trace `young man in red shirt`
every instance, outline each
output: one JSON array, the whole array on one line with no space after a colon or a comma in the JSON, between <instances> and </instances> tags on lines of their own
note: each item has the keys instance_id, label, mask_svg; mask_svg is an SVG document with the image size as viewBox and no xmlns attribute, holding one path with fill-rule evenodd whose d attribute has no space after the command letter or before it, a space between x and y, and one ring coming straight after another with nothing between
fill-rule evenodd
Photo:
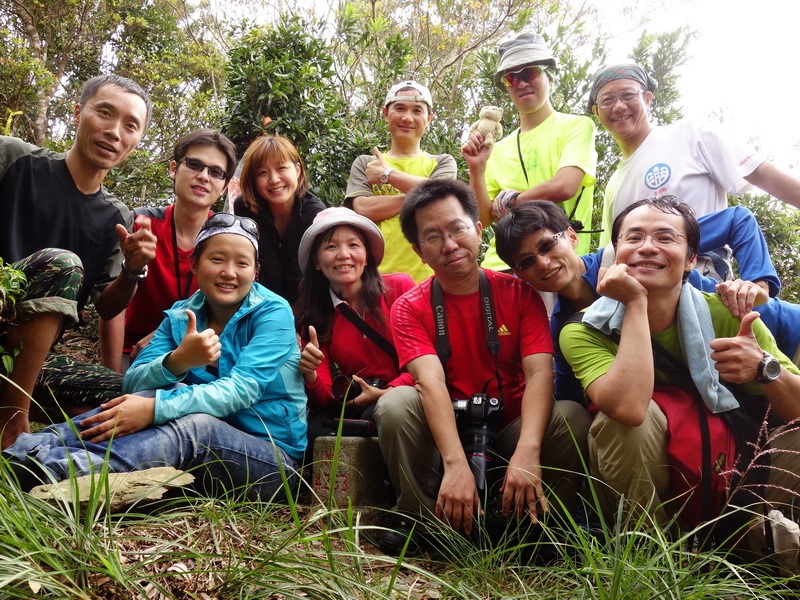
<instances>
[{"instance_id":1,"label":"young man in red shirt","mask_svg":"<svg viewBox=\"0 0 800 600\"><path fill-rule=\"evenodd\" d=\"M133 211L150 219L150 229L157 239L156 256L149 266L148 277L141 282L126 311L112 321L101 321L101 345L103 353L103 365L115 371L122 371L146 344L163 318L162 312L179 300L186 299L199 288L190 270L190 259L198 232L211 213L211 208L225 190L236 165L236 152L234 144L220 131L209 129L197 129L177 141L169 167L170 176L174 183L174 202L166 207L137 208Z\"/></svg>"}]
</instances>

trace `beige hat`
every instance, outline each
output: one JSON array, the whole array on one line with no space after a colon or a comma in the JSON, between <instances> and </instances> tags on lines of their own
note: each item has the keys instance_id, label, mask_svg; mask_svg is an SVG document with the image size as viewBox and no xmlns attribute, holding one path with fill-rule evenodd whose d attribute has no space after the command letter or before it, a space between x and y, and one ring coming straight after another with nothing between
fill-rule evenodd
<instances>
[{"instance_id":1,"label":"beige hat","mask_svg":"<svg viewBox=\"0 0 800 600\"><path fill-rule=\"evenodd\" d=\"M343 225L351 226L362 231L369 241L369 251L377 267L380 264L384 255L385 243L381 232L374 222L346 207L331 207L323 210L317 214L311 226L306 230L301 239L298 250L298 259L301 270L304 275L309 265L311 249L316 238L332 228Z\"/></svg>"},{"instance_id":2,"label":"beige hat","mask_svg":"<svg viewBox=\"0 0 800 600\"><path fill-rule=\"evenodd\" d=\"M493 83L502 90L506 90L501 78L508 72L516 71L527 65L540 65L556 69L556 61L542 35L537 33L524 33L511 40L501 43L498 49L499 59L497 70L493 77Z\"/></svg>"}]
</instances>

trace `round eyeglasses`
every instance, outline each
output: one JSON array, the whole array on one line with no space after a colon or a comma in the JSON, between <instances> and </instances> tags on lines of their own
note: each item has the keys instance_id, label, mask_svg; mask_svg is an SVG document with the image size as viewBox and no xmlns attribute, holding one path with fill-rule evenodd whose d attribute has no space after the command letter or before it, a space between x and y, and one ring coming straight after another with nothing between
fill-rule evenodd
<instances>
[{"instance_id":1,"label":"round eyeglasses","mask_svg":"<svg viewBox=\"0 0 800 600\"><path fill-rule=\"evenodd\" d=\"M461 225L450 230L447 234L435 233L429 233L422 239L418 243L432 249L441 248L444 244L447 237L457 242L466 237L470 229L474 228L476 224L470 224L468 225Z\"/></svg>"},{"instance_id":2,"label":"round eyeglasses","mask_svg":"<svg viewBox=\"0 0 800 600\"><path fill-rule=\"evenodd\" d=\"M686 236L671 229L661 229L649 234L643 232L638 230L628 230L619 235L617 239L618 244L637 247L642 246L649 237L652 243L657 246L663 247L675 245L680 243L681 239L686 239Z\"/></svg>"},{"instance_id":3,"label":"round eyeglasses","mask_svg":"<svg viewBox=\"0 0 800 600\"><path fill-rule=\"evenodd\" d=\"M642 94L643 90L637 91L626 91L614 94L610 94L598 99L598 106L603 109L609 109L616 105L617 101L620 100L627 105L633 104Z\"/></svg>"}]
</instances>

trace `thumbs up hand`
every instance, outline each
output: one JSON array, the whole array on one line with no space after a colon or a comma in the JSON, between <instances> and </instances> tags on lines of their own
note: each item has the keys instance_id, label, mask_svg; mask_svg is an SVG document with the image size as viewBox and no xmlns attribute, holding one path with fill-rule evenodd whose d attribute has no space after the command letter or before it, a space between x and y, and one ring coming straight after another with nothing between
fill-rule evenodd
<instances>
[{"instance_id":1,"label":"thumbs up hand","mask_svg":"<svg viewBox=\"0 0 800 600\"><path fill-rule=\"evenodd\" d=\"M367 164L366 171L366 176L367 180L370 185L380 185L380 177L383 172L389 168L383 156L376 146L373 150L374 159Z\"/></svg>"},{"instance_id":2,"label":"thumbs up hand","mask_svg":"<svg viewBox=\"0 0 800 600\"><path fill-rule=\"evenodd\" d=\"M308 331L309 337L309 341L302 350L299 368L309 386L315 384L317 379L317 369L324 359L324 355L319 348L320 346L315 327L309 326Z\"/></svg>"},{"instance_id":3,"label":"thumbs up hand","mask_svg":"<svg viewBox=\"0 0 800 600\"><path fill-rule=\"evenodd\" d=\"M310 325L308 329L309 337L309 341L302 350L300 365L300 370L305 374L315 371L322 362L324 356L319 348L320 346L315 328Z\"/></svg>"},{"instance_id":4,"label":"thumbs up hand","mask_svg":"<svg viewBox=\"0 0 800 600\"><path fill-rule=\"evenodd\" d=\"M758 367L763 357L763 353L753 333L753 322L760 317L757 312L750 312L742 318L739 330L735 337L719 338L711 342L710 346L712 350L711 355L712 360L716 361L715 367L723 380L733 383L747 383L753 381L758 374Z\"/></svg>"},{"instance_id":5,"label":"thumbs up hand","mask_svg":"<svg viewBox=\"0 0 800 600\"><path fill-rule=\"evenodd\" d=\"M176 376L180 376L190 369L215 363L219 358L221 351L219 336L210 327L198 333L196 323L196 315L190 310L186 308L187 322L187 327L183 338L179 345L164 362L164 366Z\"/></svg>"}]
</instances>

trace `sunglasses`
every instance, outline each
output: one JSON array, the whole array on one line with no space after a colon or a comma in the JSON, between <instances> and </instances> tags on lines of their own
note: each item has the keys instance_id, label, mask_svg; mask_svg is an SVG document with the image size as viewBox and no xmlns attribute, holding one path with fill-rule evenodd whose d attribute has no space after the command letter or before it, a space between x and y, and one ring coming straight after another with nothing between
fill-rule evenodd
<instances>
[{"instance_id":1,"label":"sunglasses","mask_svg":"<svg viewBox=\"0 0 800 600\"><path fill-rule=\"evenodd\" d=\"M206 169L208 169L208 174L211 178L219 180L226 181L228 178L226 171L219 167L207 165L198 159L187 157L183 157L177 161L178 163L182 162L191 170L197 172L202 172Z\"/></svg>"},{"instance_id":2,"label":"sunglasses","mask_svg":"<svg viewBox=\"0 0 800 600\"><path fill-rule=\"evenodd\" d=\"M529 255L522 259L518 264L513 267L514 271L521 273L533 266L538 255L544 257L554 250L558 243L560 238L564 235L565 231L561 231L546 239L538 248L535 254Z\"/></svg>"},{"instance_id":3,"label":"sunglasses","mask_svg":"<svg viewBox=\"0 0 800 600\"><path fill-rule=\"evenodd\" d=\"M201 231L216 228L225 228L237 225L245 232L258 238L259 236L259 230L255 221L247 217L243 217L232 214L223 212L221 213L216 213L212 216L208 218L201 228Z\"/></svg>"},{"instance_id":4,"label":"sunglasses","mask_svg":"<svg viewBox=\"0 0 800 600\"><path fill-rule=\"evenodd\" d=\"M502 77L502 81L506 87L516 87L521 82L529 83L537 79L546 71L545 67L538 65L525 67L517 71L509 72L505 73Z\"/></svg>"}]
</instances>

